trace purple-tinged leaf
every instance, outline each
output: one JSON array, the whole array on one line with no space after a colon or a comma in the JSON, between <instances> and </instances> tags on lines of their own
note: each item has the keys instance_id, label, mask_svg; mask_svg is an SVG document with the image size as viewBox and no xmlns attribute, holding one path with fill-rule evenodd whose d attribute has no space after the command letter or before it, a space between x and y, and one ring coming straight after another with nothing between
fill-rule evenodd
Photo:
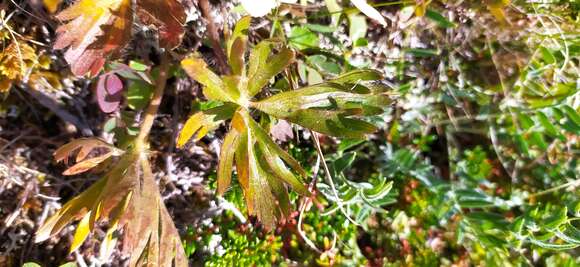
<instances>
[{"instance_id":1,"label":"purple-tinged leaf","mask_svg":"<svg viewBox=\"0 0 580 267\"><path fill-rule=\"evenodd\" d=\"M106 113L110 113L115 111L119 108L123 95L123 83L117 75L113 73L108 73L100 76L98 82L96 89L97 102L101 110Z\"/></svg>"}]
</instances>

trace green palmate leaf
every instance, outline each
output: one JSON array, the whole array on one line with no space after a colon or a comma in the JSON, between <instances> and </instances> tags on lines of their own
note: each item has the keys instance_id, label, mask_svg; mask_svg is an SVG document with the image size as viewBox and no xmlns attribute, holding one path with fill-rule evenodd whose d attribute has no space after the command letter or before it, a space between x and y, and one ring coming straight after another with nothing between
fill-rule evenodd
<instances>
[{"instance_id":1,"label":"green palmate leaf","mask_svg":"<svg viewBox=\"0 0 580 267\"><path fill-rule=\"evenodd\" d=\"M290 213L290 204L284 183L289 185L300 194L310 195L304 182L289 170L285 163L294 169L301 175L305 177L306 173L292 157L276 145L262 128L253 120L245 109L240 108L235 113L231 124L231 128L224 141L220 154L220 162L218 168L218 193L223 195L230 183L234 160L236 166L238 179L245 196L249 214L257 216L267 229L271 229L279 219L283 219Z\"/></svg>"},{"instance_id":2,"label":"green palmate leaf","mask_svg":"<svg viewBox=\"0 0 580 267\"><path fill-rule=\"evenodd\" d=\"M182 148L194 135L198 140L225 120L232 118L230 130L226 135L221 148L217 174L218 194L223 194L230 184L234 164L236 167L237 177L244 193L249 214L254 215L270 230L277 220L286 218L290 211L290 206L286 184L301 195L310 195L307 186L303 179L307 176L305 171L296 160L274 142L269 135L250 115L250 108L256 108L270 115L297 123L314 130L328 134L362 139L364 135L375 130L375 126L352 116L380 114L389 100L382 86L370 83L367 81L381 79L379 72L364 70L355 71L339 76L327 83L279 94L258 102L250 101L276 76L293 63L295 56L293 50L282 46L280 41L273 39L260 42L251 50L246 69L244 53L247 41L246 33L250 22L249 18L243 18L236 27L227 45L230 66L233 74L219 77L207 68L206 64L196 55L182 61L182 66L190 77L204 85L204 93L208 99L227 103L222 106L196 113L186 123L178 138L177 146ZM337 74L339 69L320 58L315 58L317 63ZM371 196L371 202L376 197Z\"/></svg>"},{"instance_id":3,"label":"green palmate leaf","mask_svg":"<svg viewBox=\"0 0 580 267\"><path fill-rule=\"evenodd\" d=\"M294 51L287 48L282 48L279 53L270 56L271 46L270 48L271 43L267 42L261 42L252 53L250 57L250 63L248 73L248 96L251 97L255 95L267 85L269 81L291 64L294 61L295 55Z\"/></svg>"},{"instance_id":4,"label":"green palmate leaf","mask_svg":"<svg viewBox=\"0 0 580 267\"><path fill-rule=\"evenodd\" d=\"M247 118L250 128L255 136L258 145L261 151L264 161L275 176L292 186L298 193L305 195L309 195L306 184L287 169L283 162L284 161L303 177L306 177L306 172L295 159L290 156L287 152L281 149L253 119Z\"/></svg>"},{"instance_id":5,"label":"green palmate leaf","mask_svg":"<svg viewBox=\"0 0 580 267\"><path fill-rule=\"evenodd\" d=\"M355 115L371 115L380 113L384 107L391 101L385 94L372 92L369 88L360 86L346 87L333 83L325 83L292 91L284 92L254 103L254 107L272 116L290 121L319 132L334 136L353 138L361 138L377 129L374 125L351 117ZM336 80L343 82L355 80L360 75L347 75ZM356 92L361 89L367 92Z\"/></svg>"}]
</instances>

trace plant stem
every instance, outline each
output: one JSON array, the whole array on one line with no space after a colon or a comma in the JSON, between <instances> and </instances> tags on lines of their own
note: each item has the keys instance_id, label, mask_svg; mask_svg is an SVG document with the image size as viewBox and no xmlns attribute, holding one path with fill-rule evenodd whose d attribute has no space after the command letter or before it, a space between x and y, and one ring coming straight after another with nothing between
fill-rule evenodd
<instances>
[{"instance_id":1,"label":"plant stem","mask_svg":"<svg viewBox=\"0 0 580 267\"><path fill-rule=\"evenodd\" d=\"M568 187L575 187L580 186L580 179L577 179L555 187L550 188L546 190L542 191L529 195L526 199L534 198L547 194L555 192Z\"/></svg>"},{"instance_id":2,"label":"plant stem","mask_svg":"<svg viewBox=\"0 0 580 267\"><path fill-rule=\"evenodd\" d=\"M227 57L222 48L219 40L220 38L211 13L210 8L209 0L202 0L198 2L202 15L206 19L207 23L207 30L208 36L218 63L222 73L226 74L230 74L230 70L227 61Z\"/></svg>"},{"instance_id":3,"label":"plant stem","mask_svg":"<svg viewBox=\"0 0 580 267\"><path fill-rule=\"evenodd\" d=\"M140 127L139 135L137 137L135 142L135 146L136 150L142 152L147 149L147 139L148 137L157 113L162 99L168 75L169 65L169 54L165 51L161 56L161 60L158 77L157 76L155 90L152 98L144 114L142 123Z\"/></svg>"}]
</instances>

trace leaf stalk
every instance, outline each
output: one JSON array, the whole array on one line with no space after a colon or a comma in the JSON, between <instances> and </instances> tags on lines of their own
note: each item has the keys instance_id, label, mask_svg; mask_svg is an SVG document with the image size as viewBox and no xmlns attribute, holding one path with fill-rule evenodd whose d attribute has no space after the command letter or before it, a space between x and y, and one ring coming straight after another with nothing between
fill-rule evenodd
<instances>
[{"instance_id":1,"label":"leaf stalk","mask_svg":"<svg viewBox=\"0 0 580 267\"><path fill-rule=\"evenodd\" d=\"M169 56L168 52L164 52L161 56L161 61L159 69L159 74L156 80L156 86L151 100L145 112L143 117L143 121L140 127L139 133L135 141L135 149L139 152L143 152L148 149L147 139L149 135L158 110L161 103L162 99L168 76L169 66Z\"/></svg>"}]
</instances>

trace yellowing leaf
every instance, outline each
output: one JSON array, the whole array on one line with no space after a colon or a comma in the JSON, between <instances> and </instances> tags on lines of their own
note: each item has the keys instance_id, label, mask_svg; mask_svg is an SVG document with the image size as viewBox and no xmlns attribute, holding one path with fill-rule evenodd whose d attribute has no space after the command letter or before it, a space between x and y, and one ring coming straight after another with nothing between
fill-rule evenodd
<instances>
[{"instance_id":1,"label":"yellowing leaf","mask_svg":"<svg viewBox=\"0 0 580 267\"><path fill-rule=\"evenodd\" d=\"M490 12L500 23L504 24L508 23L508 20L504 9L510 4L510 0L489 0L487 6L487 7Z\"/></svg>"},{"instance_id":2,"label":"yellowing leaf","mask_svg":"<svg viewBox=\"0 0 580 267\"><path fill-rule=\"evenodd\" d=\"M224 139L223 143L220 150L220 154L217 172L217 194L223 195L229 186L231 182L231 177L232 173L235 149L238 145L240 136L238 132L234 129L231 129L228 133Z\"/></svg>"},{"instance_id":3,"label":"yellowing leaf","mask_svg":"<svg viewBox=\"0 0 580 267\"><path fill-rule=\"evenodd\" d=\"M70 248L69 253L71 253L77 249L79 248L89 235L91 228L89 224L89 220L91 216L91 212L88 212L79 223L75 232L73 239L73 241Z\"/></svg>"},{"instance_id":4,"label":"yellowing leaf","mask_svg":"<svg viewBox=\"0 0 580 267\"><path fill-rule=\"evenodd\" d=\"M77 163L69 168L63 172L63 175L74 175L85 172L95 167L113 155L113 154L114 153L110 152L103 155L88 159Z\"/></svg>"},{"instance_id":5,"label":"yellowing leaf","mask_svg":"<svg viewBox=\"0 0 580 267\"><path fill-rule=\"evenodd\" d=\"M224 89L225 85L221 78L216 74L210 70L204 60L195 55L192 56L181 61L181 65L187 74L192 78L204 86L203 91L204 94L208 99L226 102L234 102L234 98L230 95L226 93Z\"/></svg>"},{"instance_id":6,"label":"yellowing leaf","mask_svg":"<svg viewBox=\"0 0 580 267\"><path fill-rule=\"evenodd\" d=\"M69 201L55 214L45 221L41 227L37 230L36 235L35 242L41 242L46 240L58 233L63 227L73 221L84 217L88 210L90 210L96 200L97 201L98 197L105 185L107 179L101 179L79 195Z\"/></svg>"},{"instance_id":7,"label":"yellowing leaf","mask_svg":"<svg viewBox=\"0 0 580 267\"><path fill-rule=\"evenodd\" d=\"M24 42L17 40L12 40L7 47L0 51L0 93L7 92L13 83L23 81L28 73L33 73L39 63L38 59L39 59L34 48Z\"/></svg>"},{"instance_id":8,"label":"yellowing leaf","mask_svg":"<svg viewBox=\"0 0 580 267\"><path fill-rule=\"evenodd\" d=\"M160 1L156 0L138 0L134 8L131 0L81 0L59 13L56 18L68 23L57 28L58 37L54 45L54 49L67 49L65 53L65 59L71 66L72 73L79 76L88 73L92 76L96 76L103 66L107 57L114 55L127 44L130 38L134 15L132 10L136 10L138 16L143 24L155 26L159 30L160 45L168 49L176 47L180 42L184 32L182 26L185 20L185 12L181 4L175 0Z\"/></svg>"},{"instance_id":9,"label":"yellowing leaf","mask_svg":"<svg viewBox=\"0 0 580 267\"><path fill-rule=\"evenodd\" d=\"M58 7L62 1L63 0L43 0L44 5L49 12L52 13L56 12Z\"/></svg>"},{"instance_id":10,"label":"yellowing leaf","mask_svg":"<svg viewBox=\"0 0 580 267\"><path fill-rule=\"evenodd\" d=\"M419 17L423 17L425 14L427 10L428 5L431 3L431 0L419 0L415 6L415 15Z\"/></svg>"},{"instance_id":11,"label":"yellowing leaf","mask_svg":"<svg viewBox=\"0 0 580 267\"><path fill-rule=\"evenodd\" d=\"M235 110L235 106L227 104L203 111L198 112L192 116L187 120L180 133L177 139L177 147L180 148L184 146L194 135L196 136L195 140L197 141L204 137L208 132L217 128L222 121L232 116Z\"/></svg>"}]
</instances>

